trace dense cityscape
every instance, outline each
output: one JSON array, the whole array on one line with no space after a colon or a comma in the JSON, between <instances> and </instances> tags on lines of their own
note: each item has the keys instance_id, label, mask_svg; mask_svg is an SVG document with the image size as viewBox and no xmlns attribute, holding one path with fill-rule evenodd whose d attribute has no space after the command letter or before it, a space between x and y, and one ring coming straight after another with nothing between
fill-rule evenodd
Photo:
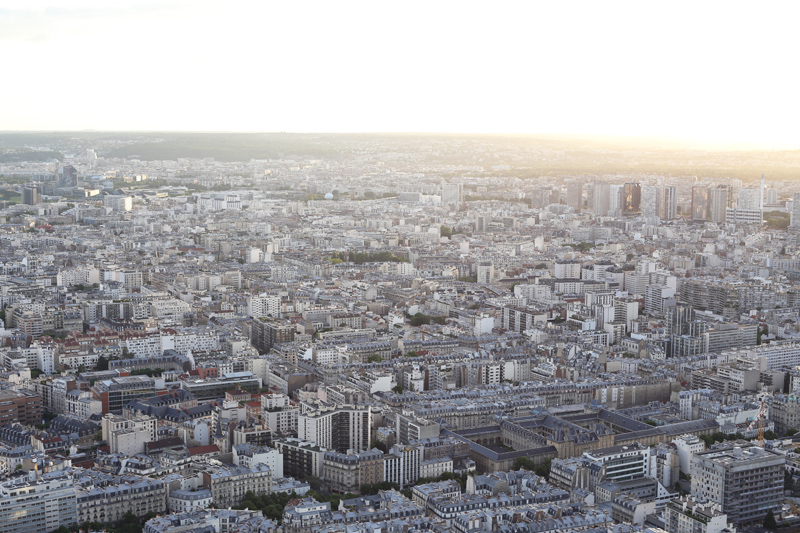
<instances>
[{"instance_id":1,"label":"dense cityscape","mask_svg":"<svg viewBox=\"0 0 800 533\"><path fill-rule=\"evenodd\" d=\"M96 532L401 533L430 532L750 533L800 526L800 188L797 179L800 152L708 151L573 139L455 135L127 134L0 134L0 532Z\"/></svg>"}]
</instances>

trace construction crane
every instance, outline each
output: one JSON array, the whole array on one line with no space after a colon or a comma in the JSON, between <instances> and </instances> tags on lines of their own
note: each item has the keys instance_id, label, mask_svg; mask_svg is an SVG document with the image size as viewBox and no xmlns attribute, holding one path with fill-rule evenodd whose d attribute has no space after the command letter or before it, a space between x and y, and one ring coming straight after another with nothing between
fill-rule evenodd
<instances>
[{"instance_id":1,"label":"construction crane","mask_svg":"<svg viewBox=\"0 0 800 533\"><path fill-rule=\"evenodd\" d=\"M758 440L759 446L764 447L764 430L765 420L767 416L768 409L765 400L766 395L764 395L761 400L761 404L758 413L754 419L752 420L747 429L748 432L752 430L757 422L758 424Z\"/></svg>"}]
</instances>

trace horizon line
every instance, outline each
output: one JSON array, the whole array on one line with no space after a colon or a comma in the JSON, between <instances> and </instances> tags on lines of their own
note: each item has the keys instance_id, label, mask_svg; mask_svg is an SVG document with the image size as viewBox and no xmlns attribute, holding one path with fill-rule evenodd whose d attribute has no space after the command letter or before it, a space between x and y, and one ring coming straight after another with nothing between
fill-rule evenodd
<instances>
[{"instance_id":1,"label":"horizon line","mask_svg":"<svg viewBox=\"0 0 800 533\"><path fill-rule=\"evenodd\" d=\"M723 140L717 141L697 138L669 135L598 133L557 133L535 132L475 132L431 131L392 131L388 130L366 131L301 131L279 130L221 130L163 129L54 129L1 129L0 134L37 134L124 133L211 134L318 135L406 135L431 136L437 135L448 136L537 137L564 140L586 140L623 142L639 144L656 143L666 143L674 146L664 146L663 149L675 149L679 146L686 149L705 150L768 151L800 151L800 146L793 143L784 143L757 141Z\"/></svg>"}]
</instances>

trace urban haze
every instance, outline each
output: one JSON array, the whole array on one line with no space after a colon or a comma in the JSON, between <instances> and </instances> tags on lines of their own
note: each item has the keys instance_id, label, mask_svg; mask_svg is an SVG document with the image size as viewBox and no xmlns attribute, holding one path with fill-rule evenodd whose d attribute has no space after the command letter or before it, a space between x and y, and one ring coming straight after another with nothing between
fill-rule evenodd
<instances>
[{"instance_id":1,"label":"urban haze","mask_svg":"<svg viewBox=\"0 0 800 533\"><path fill-rule=\"evenodd\" d=\"M192 2L11 1L0 7L0 52L4 56L0 148L0 533L763 533L800 528L800 138L793 71L796 29L790 5L592 3L318 2Z\"/></svg>"}]
</instances>

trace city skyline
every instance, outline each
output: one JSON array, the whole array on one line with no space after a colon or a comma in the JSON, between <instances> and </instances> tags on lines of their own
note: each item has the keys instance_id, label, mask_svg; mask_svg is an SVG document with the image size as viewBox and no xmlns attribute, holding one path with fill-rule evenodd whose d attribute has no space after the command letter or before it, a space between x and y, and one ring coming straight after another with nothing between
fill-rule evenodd
<instances>
[{"instance_id":1,"label":"city skyline","mask_svg":"<svg viewBox=\"0 0 800 533\"><path fill-rule=\"evenodd\" d=\"M0 524L14 523L9 533L66 533L91 530L169 532L179 528L260 533L403 531L490 531L489 515L523 532L622 528L670 533L723 533L761 521L768 530L794 523L789 496L800 497L798 435L800 420L800 205L798 152L707 152L582 142L559 142L519 136L300 134L50 133L0 133L0 421ZM759 498L747 496L757 480Z\"/></svg>"},{"instance_id":2,"label":"city skyline","mask_svg":"<svg viewBox=\"0 0 800 533\"><path fill-rule=\"evenodd\" d=\"M791 127L800 112L792 96L790 20L784 3L771 4L754 12L722 3L651 5L623 2L600 5L582 2L557 5L509 2L488 10L464 3L345 4L241 3L224 11L207 2L122 2L111 7L91 0L66 5L44 0L35 2L5 2L0 11L0 49L20 82L3 87L9 106L0 127L4 130L395 132L513 133L641 138L710 147L798 149L800 137Z\"/></svg>"}]
</instances>

